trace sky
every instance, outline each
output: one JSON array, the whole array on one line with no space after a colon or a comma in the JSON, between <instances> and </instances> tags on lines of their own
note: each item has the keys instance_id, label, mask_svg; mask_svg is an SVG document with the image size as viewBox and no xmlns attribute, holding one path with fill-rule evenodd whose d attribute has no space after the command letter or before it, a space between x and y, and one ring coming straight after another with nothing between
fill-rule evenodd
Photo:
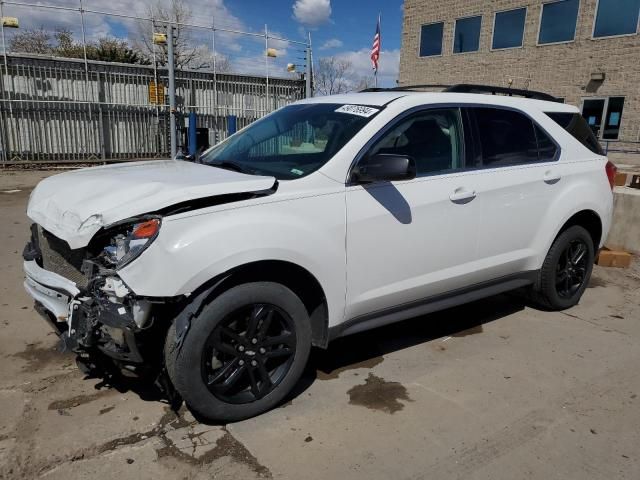
<instances>
[{"instance_id":1,"label":"sky","mask_svg":"<svg viewBox=\"0 0 640 480\"><path fill-rule=\"evenodd\" d=\"M306 41L309 31L312 39L314 61L331 56L350 61L352 65L351 76L355 78L371 77L372 70L369 56L378 14L381 13L382 48L378 78L380 86L394 86L397 79L403 11L402 0L181 0L187 4L193 14L189 23L200 25L211 25L214 18L216 27L264 34L265 23L271 35L296 41ZM266 59L264 55L264 37L254 37L218 31L215 37L215 52L230 59L233 72L263 74L267 67L271 75L287 77L286 68L287 63L304 64L304 47L293 42L270 39L269 47L277 49L277 58ZM58 11L4 4L4 15L19 17L21 30L42 27L48 30L66 28L72 31L78 40L82 37L78 11ZM85 35L89 40L105 36L128 39L132 44L153 27L148 22L87 12L85 16ZM157 3L167 5L171 0L83 0L84 9L146 17L151 5ZM205 29L189 29L191 42L209 52L213 51L211 33ZM37 3L77 8L79 0L41 0ZM9 37L17 31L6 31Z\"/></svg>"}]
</instances>

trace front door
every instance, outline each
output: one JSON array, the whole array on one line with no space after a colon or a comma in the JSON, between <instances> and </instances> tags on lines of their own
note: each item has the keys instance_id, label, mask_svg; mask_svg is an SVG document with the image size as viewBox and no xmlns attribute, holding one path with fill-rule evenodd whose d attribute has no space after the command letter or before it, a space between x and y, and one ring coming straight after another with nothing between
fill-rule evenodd
<instances>
[{"instance_id":1,"label":"front door","mask_svg":"<svg viewBox=\"0 0 640 480\"><path fill-rule=\"evenodd\" d=\"M394 123L368 151L367 156L379 153L392 153L411 156L416 161L417 177L409 181L386 182L347 186L347 319L408 303L461 287L467 283L477 256L477 236L480 208L480 201L475 190L474 176L464 169L465 143L460 110L456 108L422 110Z\"/></svg>"}]
</instances>

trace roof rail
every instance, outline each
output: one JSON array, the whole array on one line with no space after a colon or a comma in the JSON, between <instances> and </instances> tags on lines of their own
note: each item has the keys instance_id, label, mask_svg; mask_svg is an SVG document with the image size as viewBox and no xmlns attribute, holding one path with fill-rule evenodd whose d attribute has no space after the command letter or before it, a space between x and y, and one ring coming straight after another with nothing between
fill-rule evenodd
<instances>
[{"instance_id":1,"label":"roof rail","mask_svg":"<svg viewBox=\"0 0 640 480\"><path fill-rule=\"evenodd\" d=\"M372 87L361 90L360 93L373 92L384 92L411 91L416 89L425 88L432 88L445 89L450 87L450 85L442 84L419 84L417 85L412 85L384 88L386 87Z\"/></svg>"},{"instance_id":2,"label":"roof rail","mask_svg":"<svg viewBox=\"0 0 640 480\"><path fill-rule=\"evenodd\" d=\"M530 90L516 89L505 87L485 85L465 84L459 84L446 88L444 92L469 93L483 93L495 95L500 94L510 96L519 96L532 99L549 101L562 103L559 99L547 93Z\"/></svg>"},{"instance_id":3,"label":"roof rail","mask_svg":"<svg viewBox=\"0 0 640 480\"><path fill-rule=\"evenodd\" d=\"M367 88L360 91L361 93L368 92L387 92L410 91L426 88L435 88L442 89L443 92L468 93L480 93L496 95L498 94L510 96L518 96L533 99L563 103L561 100L547 93L537 91L496 86L487 85L465 84L448 85L442 84L419 84L415 85L410 85L386 88L380 87Z\"/></svg>"}]
</instances>

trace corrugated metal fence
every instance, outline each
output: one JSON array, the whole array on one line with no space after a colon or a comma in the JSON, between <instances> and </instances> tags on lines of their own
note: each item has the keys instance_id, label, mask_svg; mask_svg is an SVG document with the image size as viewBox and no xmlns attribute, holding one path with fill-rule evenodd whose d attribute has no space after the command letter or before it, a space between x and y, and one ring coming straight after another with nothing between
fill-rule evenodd
<instances>
[{"instance_id":1,"label":"corrugated metal fence","mask_svg":"<svg viewBox=\"0 0 640 480\"><path fill-rule=\"evenodd\" d=\"M39 161L53 162L165 157L169 155L169 114L166 96L167 71L151 67L57 58L14 54L7 56L7 68L0 68L0 163ZM209 143L214 144L226 137L229 116L236 116L238 129L275 109L302 98L304 94L304 81L278 78L188 71L176 72L176 93L180 113L197 112L197 127L208 129Z\"/></svg>"}]
</instances>

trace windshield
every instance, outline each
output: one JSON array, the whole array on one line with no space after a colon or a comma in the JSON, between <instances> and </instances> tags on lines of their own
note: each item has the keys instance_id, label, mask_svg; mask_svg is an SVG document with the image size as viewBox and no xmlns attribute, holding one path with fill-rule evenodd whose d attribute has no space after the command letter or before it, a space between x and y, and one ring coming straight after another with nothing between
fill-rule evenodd
<instances>
[{"instance_id":1,"label":"windshield","mask_svg":"<svg viewBox=\"0 0 640 480\"><path fill-rule=\"evenodd\" d=\"M288 180L302 177L319 169L379 112L379 108L355 105L317 103L287 106L254 123L203 154L200 161L205 164L252 174L273 176L280 180Z\"/></svg>"}]
</instances>

